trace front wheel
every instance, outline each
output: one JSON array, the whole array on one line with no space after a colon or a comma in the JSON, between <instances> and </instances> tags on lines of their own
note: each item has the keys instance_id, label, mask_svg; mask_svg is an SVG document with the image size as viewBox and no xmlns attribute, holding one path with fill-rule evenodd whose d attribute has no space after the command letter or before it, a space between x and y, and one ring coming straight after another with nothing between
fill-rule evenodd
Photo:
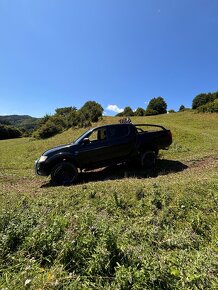
<instances>
[{"instance_id":1,"label":"front wheel","mask_svg":"<svg viewBox=\"0 0 218 290\"><path fill-rule=\"evenodd\" d=\"M69 185L75 183L77 179L78 174L78 170L77 169L72 163L68 162L62 162L57 164L52 168L51 175L51 179L53 184L56 185Z\"/></svg>"}]
</instances>

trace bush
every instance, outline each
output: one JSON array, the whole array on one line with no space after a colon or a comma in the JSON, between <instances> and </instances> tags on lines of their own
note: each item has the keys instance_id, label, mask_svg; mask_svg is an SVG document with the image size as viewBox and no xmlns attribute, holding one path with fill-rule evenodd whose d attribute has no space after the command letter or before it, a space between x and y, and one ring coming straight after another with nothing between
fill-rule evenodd
<instances>
[{"instance_id":1,"label":"bush","mask_svg":"<svg viewBox=\"0 0 218 290\"><path fill-rule=\"evenodd\" d=\"M39 126L40 126L46 123L51 117L50 115L46 114L44 117L39 120Z\"/></svg>"},{"instance_id":2,"label":"bush","mask_svg":"<svg viewBox=\"0 0 218 290\"><path fill-rule=\"evenodd\" d=\"M192 104L192 109L196 109L202 106L207 104L208 103L212 102L216 99L218 99L218 91L213 93L207 93L209 94L203 93L198 95L193 99Z\"/></svg>"},{"instance_id":3,"label":"bush","mask_svg":"<svg viewBox=\"0 0 218 290\"><path fill-rule=\"evenodd\" d=\"M90 120L86 118L86 117L79 109L78 111L74 111L70 113L67 117L66 123L67 121L67 126L68 128L73 127L83 128L90 126L91 124Z\"/></svg>"},{"instance_id":4,"label":"bush","mask_svg":"<svg viewBox=\"0 0 218 290\"><path fill-rule=\"evenodd\" d=\"M85 103L83 107L79 111L74 107L56 108L56 113L52 116L47 115L40 120L39 127L33 134L33 137L38 138L47 138L55 135L61 132L66 129L73 127L84 128L90 126L92 122L97 122L102 115L103 109L100 104L93 101L90 101Z\"/></svg>"},{"instance_id":5,"label":"bush","mask_svg":"<svg viewBox=\"0 0 218 290\"><path fill-rule=\"evenodd\" d=\"M72 127L76 127L77 126L79 122L78 113L77 111L73 111L68 114L66 119L67 125L68 128Z\"/></svg>"},{"instance_id":6,"label":"bush","mask_svg":"<svg viewBox=\"0 0 218 290\"><path fill-rule=\"evenodd\" d=\"M212 113L218 113L218 99L217 99L213 101L199 107L198 107L197 111L199 112L203 112L203 113L207 112Z\"/></svg>"},{"instance_id":7,"label":"bush","mask_svg":"<svg viewBox=\"0 0 218 290\"><path fill-rule=\"evenodd\" d=\"M146 109L145 114L145 116L157 115L159 113L155 110L151 109Z\"/></svg>"},{"instance_id":8,"label":"bush","mask_svg":"<svg viewBox=\"0 0 218 290\"><path fill-rule=\"evenodd\" d=\"M7 139L17 138L21 137L22 133L20 130L13 126L9 125L4 125L0 124L0 140Z\"/></svg>"},{"instance_id":9,"label":"bush","mask_svg":"<svg viewBox=\"0 0 218 290\"><path fill-rule=\"evenodd\" d=\"M42 125L39 129L34 132L33 137L37 138L38 139L43 139L51 137L59 133L63 130L63 126L62 128L61 125L55 124L52 120L48 120L45 124Z\"/></svg>"},{"instance_id":10,"label":"bush","mask_svg":"<svg viewBox=\"0 0 218 290\"><path fill-rule=\"evenodd\" d=\"M91 120L87 118L86 117L83 113L82 111L78 111L77 114L77 118L78 122L77 127L81 128L85 128L89 126L91 126Z\"/></svg>"},{"instance_id":11,"label":"bush","mask_svg":"<svg viewBox=\"0 0 218 290\"><path fill-rule=\"evenodd\" d=\"M65 117L61 115L55 115L51 117L50 120L50 121L56 125L56 126L60 126L62 129L66 129L67 127L67 122Z\"/></svg>"},{"instance_id":12,"label":"bush","mask_svg":"<svg viewBox=\"0 0 218 290\"><path fill-rule=\"evenodd\" d=\"M171 109L167 112L170 113L175 113L175 110L173 109Z\"/></svg>"},{"instance_id":13,"label":"bush","mask_svg":"<svg viewBox=\"0 0 218 290\"><path fill-rule=\"evenodd\" d=\"M38 139L42 139L51 137L57 134L62 132L64 130L73 127L83 128L87 127L91 125L90 119L85 116L81 110L75 111L77 110L71 110L71 112L66 114L67 115L61 114L56 114L52 116L48 116L46 115L41 121L41 126L33 133L33 137Z\"/></svg>"}]
</instances>

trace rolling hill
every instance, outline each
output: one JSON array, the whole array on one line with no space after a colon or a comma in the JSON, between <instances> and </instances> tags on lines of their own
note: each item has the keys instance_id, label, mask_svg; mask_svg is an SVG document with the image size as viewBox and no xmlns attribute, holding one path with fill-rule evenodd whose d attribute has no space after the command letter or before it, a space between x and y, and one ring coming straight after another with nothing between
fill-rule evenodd
<instances>
[{"instance_id":1,"label":"rolling hill","mask_svg":"<svg viewBox=\"0 0 218 290\"><path fill-rule=\"evenodd\" d=\"M0 116L0 123L5 124L12 125L20 129L24 129L26 131L33 131L36 126L37 126L40 119L41 118L30 117L32 116L26 115L7 115L3 116Z\"/></svg>"}]
</instances>

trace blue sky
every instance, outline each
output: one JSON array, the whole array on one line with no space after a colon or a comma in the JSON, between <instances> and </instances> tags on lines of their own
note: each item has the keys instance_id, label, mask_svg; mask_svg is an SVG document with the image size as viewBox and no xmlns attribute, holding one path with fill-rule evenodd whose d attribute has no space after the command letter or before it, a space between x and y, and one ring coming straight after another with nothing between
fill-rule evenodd
<instances>
[{"instance_id":1,"label":"blue sky","mask_svg":"<svg viewBox=\"0 0 218 290\"><path fill-rule=\"evenodd\" d=\"M57 107L74 106L80 108L87 100L95 100L103 106L107 115L115 114L112 110L118 111L126 106L131 106L134 110L138 107L145 107L151 98L162 96L166 101L169 109L178 109L181 104L190 107L193 97L202 92L218 91L218 0L212 0L57 0L0 0L0 115L9 114L28 114L33 116L40 117L48 113L52 115Z\"/></svg>"}]
</instances>

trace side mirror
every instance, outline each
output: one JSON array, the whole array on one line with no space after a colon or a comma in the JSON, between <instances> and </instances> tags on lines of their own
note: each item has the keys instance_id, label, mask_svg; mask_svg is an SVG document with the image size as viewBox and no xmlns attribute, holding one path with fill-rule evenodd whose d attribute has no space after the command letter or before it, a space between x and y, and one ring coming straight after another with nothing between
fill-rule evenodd
<instances>
[{"instance_id":1,"label":"side mirror","mask_svg":"<svg viewBox=\"0 0 218 290\"><path fill-rule=\"evenodd\" d=\"M89 144L90 142L89 138L84 138L82 144L85 145Z\"/></svg>"}]
</instances>

